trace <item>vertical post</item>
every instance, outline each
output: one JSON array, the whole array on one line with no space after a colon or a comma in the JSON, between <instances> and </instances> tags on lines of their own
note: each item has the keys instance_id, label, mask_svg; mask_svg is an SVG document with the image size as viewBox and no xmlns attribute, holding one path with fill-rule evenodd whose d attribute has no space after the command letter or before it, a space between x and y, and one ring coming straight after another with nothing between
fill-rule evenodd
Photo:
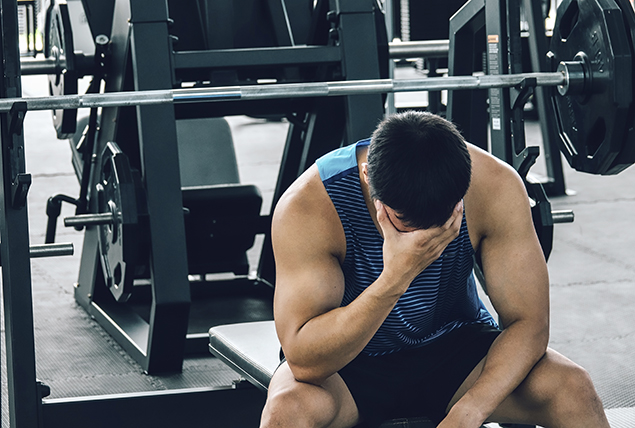
<instances>
[{"instance_id":1,"label":"vertical post","mask_svg":"<svg viewBox=\"0 0 635 428\"><path fill-rule=\"evenodd\" d=\"M554 88L538 87L535 90L535 108L537 109L541 130L548 181L544 185L547 194L551 196L561 196L566 194L566 188L560 151L556 143L558 136L554 116L551 112L550 99L550 92ZM529 25L529 45L532 70L538 72L549 71L546 54L548 49L547 40L541 2L527 0L523 0L524 12Z\"/></svg>"},{"instance_id":2,"label":"vertical post","mask_svg":"<svg viewBox=\"0 0 635 428\"><path fill-rule=\"evenodd\" d=\"M181 371L189 318L190 296L187 259L178 155L175 112L173 105L154 105L136 107L142 172L148 209L151 252L151 267L153 298L151 309L146 371L151 372ZM172 49L168 29L168 9L166 0L131 0L131 21L130 43L135 90L169 89L173 87L172 78L173 69L171 62Z\"/></svg>"},{"instance_id":3,"label":"vertical post","mask_svg":"<svg viewBox=\"0 0 635 428\"><path fill-rule=\"evenodd\" d=\"M504 18L507 14L505 0L486 0L485 5L485 23L487 42L487 55L488 75L508 74L508 56L509 50L507 30ZM511 165L513 161L511 150L511 135L509 115L510 110L509 95L509 89L494 88L489 90L490 128L491 153L500 159Z\"/></svg>"},{"instance_id":4,"label":"vertical post","mask_svg":"<svg viewBox=\"0 0 635 428\"><path fill-rule=\"evenodd\" d=\"M475 70L475 64L483 62L485 15L485 0L470 0L450 19L449 28L449 40L450 46L448 60L449 76L471 75ZM488 121L487 90L455 91L449 90L446 114L447 118L457 124L467 140L485 150L489 150L487 133Z\"/></svg>"},{"instance_id":5,"label":"vertical post","mask_svg":"<svg viewBox=\"0 0 635 428\"><path fill-rule=\"evenodd\" d=\"M393 0L384 0L384 7L385 13L386 27L388 38L389 43L394 40L394 9ZM387 116L396 113L395 98L395 94L391 92L387 94L386 100L386 104L385 113ZM394 76L395 62L389 58L389 78L393 80Z\"/></svg>"},{"instance_id":6,"label":"vertical post","mask_svg":"<svg viewBox=\"0 0 635 428\"><path fill-rule=\"evenodd\" d=\"M0 174L2 181L0 203L0 248L2 263L2 281L4 306L10 423L12 428L30 428L39 426L39 413L41 402L36 382L34 337L28 223L26 203L26 194L30 177L25 172L24 141L20 119L17 112L12 117L11 113L0 114L0 135L2 147L0 151ZM21 97L20 59L18 35L17 0L2 0L0 4L0 62L3 71L0 83L0 98Z\"/></svg>"},{"instance_id":7,"label":"vertical post","mask_svg":"<svg viewBox=\"0 0 635 428\"><path fill-rule=\"evenodd\" d=\"M383 29L378 28L374 13L380 13L376 8L376 0L333 0L333 6L337 15L339 44L342 51L342 66L346 80L380 79L381 75L379 60L379 52L378 37ZM379 94L368 94L346 96L346 132L344 144L351 144L370 135L384 115L383 95Z\"/></svg>"}]
</instances>

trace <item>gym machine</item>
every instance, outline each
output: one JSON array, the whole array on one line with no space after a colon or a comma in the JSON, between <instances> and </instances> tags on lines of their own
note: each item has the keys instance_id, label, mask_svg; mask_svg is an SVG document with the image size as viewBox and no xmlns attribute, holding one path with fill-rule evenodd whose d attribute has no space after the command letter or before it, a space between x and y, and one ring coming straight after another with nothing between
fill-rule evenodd
<instances>
[{"instance_id":1,"label":"gym machine","mask_svg":"<svg viewBox=\"0 0 635 428\"><path fill-rule=\"evenodd\" d=\"M230 115L281 112L288 115L291 124L274 199L321 154L369 134L382 114L384 92L450 88L452 96L462 90L489 89L491 125L514 135L512 164L522 171L533 155L525 149L521 132L522 116L504 117L533 87L558 88L551 98L566 158L574 168L594 174L615 174L635 162L635 152L631 139L632 126L633 11L621 1L612 4L610 15L597 1L564 1L559 18L560 43L552 44L552 72L516 74L514 68L502 65L498 74L492 73L492 63L508 64L504 58L489 58L490 74L402 82L385 79L384 64L389 55L378 9L373 1L316 3L320 14L308 28L316 29L314 44L295 44L294 20L284 19L286 31L275 32L278 47L187 47L180 51L169 36L179 28L176 19L171 23L169 3L144 0L113 0L111 30L96 27L89 15L97 50L88 74L95 77L87 95L71 95L73 74L68 71L83 61L69 60L68 33L59 4L50 14L54 29L46 50L65 71L51 76L59 95L41 99L21 99L15 0L2 0L3 103L0 112L2 123L3 218L1 236L9 360L16 363L9 372L11 418L16 427L47 426L73 410L77 425L116 406L144 413L145 423L167 424L163 413L151 414L163 402L178 402L189 408L213 406L222 421L225 404L237 399L245 402L244 421L230 421L240 425L252 423L264 398L245 388L163 394L159 397L134 397L77 402L42 403L47 388L35 380L30 303L29 251L25 201L29 180L25 170L21 121L28 110L54 109L59 136L67 137L75 132L72 109L90 107L89 124L78 147L73 145L75 169L82 186L79 198L57 198L77 204L78 212L68 223L86 228L76 299L149 372L179 371L183 356L191 298L188 274L201 272L191 266L186 220L196 209L183 210L186 199L179 168L177 120ZM498 44L510 27L503 19L513 1L471 1L466 5L483 18L482 8L495 7L498 24L468 24L490 44ZM143 279L152 296L148 320L126 305L134 300L137 279ZM266 242L257 276L248 287L273 281L273 268ZM608 115L588 121L589 116L597 115L596 104L608 98L616 107L614 122ZM201 198L192 190L192 202L224 197L213 184L205 187ZM584 33L591 24L600 36L593 46L584 46ZM256 233L269 221L260 217L259 207L250 209ZM249 204L259 198L251 189L244 190ZM553 225L554 215L543 209L540 215ZM143 253L150 259L128 259L129 253ZM276 84L257 84L263 78L276 78ZM503 48L489 45L487 52L499 54ZM493 93L499 95L500 105L492 104ZM202 25L197 30L208 32L214 26ZM84 1L87 11L96 2ZM128 242L142 246L129 250ZM464 130L472 129L459 120ZM99 90L104 80L105 94Z\"/></svg>"},{"instance_id":2,"label":"gym machine","mask_svg":"<svg viewBox=\"0 0 635 428\"><path fill-rule=\"evenodd\" d=\"M256 278L245 278L249 268L244 252L253 245L253 235L267 231L268 217L260 215L261 196L255 187L238 185L236 178L195 177L191 183L182 183L186 169L177 160L189 151L220 145L217 128L200 129L195 135L181 135L179 123L238 114L287 116L291 123L277 188L283 190L322 153L368 134L383 112L382 94L353 95L329 100L281 98L279 102L257 100L237 103L232 96L218 95L219 103L203 103L198 93L210 85L221 88L241 84L251 86L264 79L301 86L312 81L374 79L381 78L379 55L388 51L378 6L372 1L332 8L327 1L318 2L314 9L277 2L191 2L187 7L175 1L120 0L112 2L112 31L101 34L91 27L103 17L86 13L97 46L93 61L73 51L71 30L64 4L53 5L48 14L49 35L45 48L46 56L66 63L66 73L51 75L52 96L77 93L77 75L94 75L88 96L104 97L116 92L128 99L131 90L141 97L142 91L187 91L189 103L169 105L131 101L121 105L109 103L106 97L92 106L88 129L73 151L73 162L82 186L79 198L53 197L57 214L60 200L78 205L73 225L86 228L81 267L74 297L149 373L180 371L184 352L206 352L207 329L187 332L192 294L204 294L213 288L202 282L188 283L188 276L230 271L241 276L240 282L229 285L234 292L240 290L270 302L273 264L270 251L264 250ZM76 131L75 109L56 106L55 121L59 138L67 138ZM246 15L240 24L254 26L256 34L241 34L230 25L240 6ZM243 314L253 320L272 317L270 308L259 314ZM111 218L96 220L89 214L111 212ZM370 43L355 36L359 33L374 34ZM84 1L86 11L92 10L94 2ZM197 142L207 133L214 141ZM105 95L96 90L105 81ZM102 109L97 121L97 107Z\"/></svg>"}]
</instances>

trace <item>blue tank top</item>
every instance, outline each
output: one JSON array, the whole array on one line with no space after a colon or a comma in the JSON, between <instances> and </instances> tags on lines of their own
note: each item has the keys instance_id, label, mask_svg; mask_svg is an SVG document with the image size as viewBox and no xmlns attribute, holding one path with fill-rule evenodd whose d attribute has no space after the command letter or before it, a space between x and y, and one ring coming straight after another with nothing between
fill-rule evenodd
<instances>
[{"instance_id":1,"label":"blue tank top","mask_svg":"<svg viewBox=\"0 0 635 428\"><path fill-rule=\"evenodd\" d=\"M459 236L449 244L441 256L420 274L415 279L400 299L362 353L372 357L422 346L463 325L478 323L496 324L478 296L473 273L473 249L468 232L466 220L464 215ZM316 161L321 179L337 211L345 233L346 241L346 253L342 266L345 282L345 290L341 306L346 306L378 278L383 269L383 239L376 227L367 208L361 188L356 154L357 148L367 146L370 140L362 140L356 144L338 149L320 158Z\"/></svg>"}]
</instances>

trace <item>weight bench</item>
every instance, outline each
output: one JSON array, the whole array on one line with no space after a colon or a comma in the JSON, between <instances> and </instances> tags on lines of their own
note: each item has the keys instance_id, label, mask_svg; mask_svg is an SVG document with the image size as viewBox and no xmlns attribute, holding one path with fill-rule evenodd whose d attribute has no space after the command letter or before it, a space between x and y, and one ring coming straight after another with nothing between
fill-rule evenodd
<instances>
[{"instance_id":1,"label":"weight bench","mask_svg":"<svg viewBox=\"0 0 635 428\"><path fill-rule=\"evenodd\" d=\"M225 363L252 384L264 392L266 392L273 373L280 363L279 355L280 346L275 329L274 321L253 322L215 326L209 330L210 341L209 348L211 353ZM433 428L437 425L424 418L410 418L408 419L395 419L383 423L380 428Z\"/></svg>"}]
</instances>

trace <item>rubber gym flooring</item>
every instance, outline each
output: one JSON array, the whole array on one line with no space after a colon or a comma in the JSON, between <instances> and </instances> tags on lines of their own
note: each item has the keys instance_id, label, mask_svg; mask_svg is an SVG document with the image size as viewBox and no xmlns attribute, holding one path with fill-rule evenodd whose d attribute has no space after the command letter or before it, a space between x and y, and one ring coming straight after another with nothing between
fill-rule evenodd
<instances>
[{"instance_id":1,"label":"rubber gym flooring","mask_svg":"<svg viewBox=\"0 0 635 428\"><path fill-rule=\"evenodd\" d=\"M635 245L635 166L613 177L591 176L575 172L565 164L566 183L571 195L551 199L554 209L574 209L575 223L556 225L553 251L549 261L552 300L551 347L582 365L590 372L609 415L613 427L635 427ZM182 374L163 376L148 376L73 300L73 285L77 276L82 244L82 233L62 227L60 219L56 242L74 242L75 256L50 259L33 259L32 265L37 363L37 377L52 388L51 398L58 398L199 387L230 384L238 376L209 355L186 358ZM29 194L30 244L43 243L46 225L45 204L48 197L58 193L77 195L79 190L70 160L69 142L56 140L49 112L28 112L25 122L25 142L27 153L27 172L33 175L33 184ZM268 212L286 133L286 123L232 116L229 120L232 129L242 182L257 185L265 197L263 212ZM24 96L46 95L46 77L23 78ZM6 368L3 354L2 395L2 426L8 428ZM538 123L527 121L528 145L540 144ZM418 95L398 95L397 102L406 103ZM540 176L545 167L539 163L531 172ZM61 217L72 215L74 211L66 206ZM249 260L257 261L257 246Z\"/></svg>"}]
</instances>

